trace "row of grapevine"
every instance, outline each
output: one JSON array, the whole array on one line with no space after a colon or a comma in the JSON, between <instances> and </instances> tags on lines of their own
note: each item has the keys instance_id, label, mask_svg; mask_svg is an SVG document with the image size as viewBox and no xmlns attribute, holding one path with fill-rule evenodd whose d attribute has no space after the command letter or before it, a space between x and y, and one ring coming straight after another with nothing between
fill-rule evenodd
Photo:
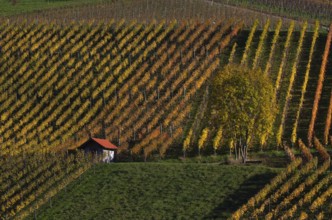
<instances>
[{"instance_id":1,"label":"row of grapevine","mask_svg":"<svg viewBox=\"0 0 332 220\"><path fill-rule=\"evenodd\" d=\"M152 92L153 90L149 93L148 94L149 90L145 90L144 93L144 100L145 100L144 104L148 106L148 103L153 103L157 98L157 104L158 102L160 106L164 101L168 101L170 95L171 95L169 91L163 89L167 82L171 81L175 81L173 80L177 75L177 71L179 71L179 68L174 68L167 77L166 77L158 84L157 91L156 93ZM143 125L158 108L156 106L152 108L148 108L149 112L144 112L142 108L137 110L140 112L136 111L135 118L140 120L138 122L133 121L129 121L127 122L133 123L136 128L135 131L136 130L138 126ZM181 58L181 54L177 52L174 51L174 47L170 49L174 52L174 56L171 55L171 60L169 62L173 63L176 60ZM163 68L162 67L161 72L165 74L169 71L171 66L166 64L167 68L167 69ZM152 88L155 87L157 81L156 80L152 80L153 84L152 85L150 81L148 88L154 89ZM152 118L156 122L157 122L159 117L162 115L158 114L157 117ZM133 111L135 111L134 107L132 104L129 109ZM126 137L129 132L128 132L121 136L126 138ZM129 114L124 114L126 115L118 115L121 117L119 118L124 117L128 115ZM122 123L122 126L126 126L130 127L130 125L127 125ZM150 126L146 126L150 129L147 130L151 130L151 124ZM155 75L152 77L156 78L159 77ZM148 82L147 80L142 81L144 82ZM152 73L156 75L156 72ZM139 149L139 147L135 148ZM173 89L175 86L174 84ZM195 39L194 37L193 40ZM132 117L131 120L133 119Z\"/></svg>"},{"instance_id":2,"label":"row of grapevine","mask_svg":"<svg viewBox=\"0 0 332 220\"><path fill-rule=\"evenodd\" d=\"M41 200L46 201L67 184L77 177L77 173L82 173L90 166L89 159L79 154L77 156L62 154L37 154L30 154L8 158L6 164L13 167L17 166L20 159L23 163L18 172L5 169L1 174L1 179L3 180L0 184L1 195L0 206L1 206L0 215L5 219L20 215L26 216L37 207L33 204L38 201L39 205ZM11 175L6 178L5 175ZM48 196L44 195L46 194L51 194Z\"/></svg>"},{"instance_id":3,"label":"row of grapevine","mask_svg":"<svg viewBox=\"0 0 332 220\"><path fill-rule=\"evenodd\" d=\"M275 94L278 106L280 107L275 121L274 130L274 137L262 138L267 140L270 145L275 144L280 146L288 142L294 145L299 138L307 140L312 139L312 135L316 133L314 127L315 123L314 121L319 107L326 118L324 122L324 131L321 131L323 122L321 119L316 130L320 139L324 138L324 144L328 144L330 129L331 113L330 108L326 108L325 99L321 107L317 101L323 92L325 98L329 86L327 81L323 88L324 81L322 77L323 69L329 68L328 62L329 56L328 52L330 47L330 31L325 41L325 34L319 34L320 30L320 26L318 21L316 22L313 33L307 31L308 24L304 21L301 32L295 32L295 23L293 22L289 25L287 33L281 31L282 21L278 22L273 34L267 34L269 25L268 20L261 31L256 30L257 23L253 24L245 42L234 42L228 62L234 64L234 60L240 60L239 64L246 65L252 68L263 68L265 73L269 74L275 85ZM317 85L315 98L311 97L312 86L311 85L316 79L317 73L315 73L316 61L319 53L316 49L317 45L321 46L326 40L324 58L322 62L320 78ZM236 48L241 44L243 51L239 53ZM254 38L256 32L260 33L259 40ZM313 107L310 116L308 112L311 104ZM308 46L309 40L308 36L312 37L310 46ZM262 55L266 55L266 60ZM311 121L307 125L306 121ZM309 86L310 92L307 92ZM328 109L327 113L324 109ZM286 38L283 40L279 39Z\"/></svg>"},{"instance_id":4,"label":"row of grapevine","mask_svg":"<svg viewBox=\"0 0 332 220\"><path fill-rule=\"evenodd\" d=\"M295 158L297 159L292 162L286 167L284 172L282 172L274 178L272 179L270 183L265 186L262 190L253 197L248 200L248 202L241 207L235 212L233 213L232 218L235 219L241 219L246 213L250 213L254 211L255 208L265 200L265 198L272 194L274 190L288 178L293 175L293 174L302 163L302 159L300 158Z\"/></svg>"},{"instance_id":5,"label":"row of grapevine","mask_svg":"<svg viewBox=\"0 0 332 220\"><path fill-rule=\"evenodd\" d=\"M61 125L61 121L57 120L57 125ZM28 138L33 137L33 134L29 133ZM32 130L32 132L34 127L31 127L33 128L27 130L27 133ZM28 120L32 118L34 117L29 118L31 117L27 117L24 119ZM37 105L37 107L39 106L43 106L43 103L39 104L41 105ZM50 85L46 84L45 85L44 89L45 88ZM40 132L44 130L45 129L39 129ZM72 101L73 100L71 96L70 99L71 97L70 101ZM61 100L61 96L59 96L60 101ZM84 85L84 83L79 84L82 85ZM60 86L57 88L61 88L61 84ZM65 118L63 114L62 118ZM39 123L33 123L36 125ZM7 138L10 135L6 135ZM43 99L42 101L46 100L47 99ZM51 108L46 108L49 109L53 109ZM47 125L48 123L43 124L45 125L45 124ZM48 121L50 120L46 120L46 122ZM23 124L24 126L24 122L23 120ZM47 112L46 110L45 114ZM43 117L43 115L40 116ZM4 140L3 140L4 142L6 141ZM7 127L6 125L5 128ZM78 91L77 89L76 91ZM68 100L67 98L66 100ZM34 110L33 112L35 112ZM61 118L59 119L61 120ZM15 130L17 130L16 128ZM28 106L29 108L29 105ZM52 114L51 115L52 117Z\"/></svg>"},{"instance_id":6,"label":"row of grapevine","mask_svg":"<svg viewBox=\"0 0 332 220\"><path fill-rule=\"evenodd\" d=\"M161 134L163 128L169 127L170 131L170 135L171 135L173 139L172 129L179 130L175 128L180 125L177 121L180 119L174 117L178 111L178 105L169 115L165 115L163 124L157 123L159 119L154 117L152 121L151 118L146 118L145 120L149 119L151 121L147 126L147 132L151 131L151 135L139 142L132 150L136 153L140 151L140 149L145 148L144 146L149 146L148 149L144 150L145 154L146 155L154 149L152 148L157 148L157 144L149 144L157 142L152 139L157 139L159 138L157 134ZM162 103L162 101L168 101L163 108L163 112L167 113L169 108L170 110L173 102L177 103L180 102L185 104L188 99L192 94L194 90L199 88L198 86L194 87L188 86L193 82L195 82L195 75L204 72L203 70L201 71L194 71L195 74L191 75L190 81L187 81L188 85L184 84L185 85L176 89L175 85L177 84L177 81L174 81L173 88L179 92L171 94L169 92L168 95L163 98L163 97L157 99L157 107L151 109L155 110L158 109L158 105ZM189 64L188 69L183 70L186 72L190 72L192 68L194 68L198 63L196 60L193 64ZM218 62L215 62L215 64L211 66L209 70L204 75L205 78L209 76L209 75L215 67ZM152 93L151 100L148 97L148 102L153 100L155 98ZM125 132L122 136L126 137L126 135L132 132ZM185 93L184 97L183 91L182 87L186 88ZM182 119L184 115L185 115L183 111L180 115ZM211 51L210 56L216 56L212 53ZM165 139L165 134L160 136ZM171 95L170 99L164 99ZM200 80L197 82L204 82L204 80ZM178 79L183 80L182 77ZM178 75L177 73L173 75ZM186 59L185 57L182 59ZM147 115L151 115L150 113ZM170 118L174 118L173 120Z\"/></svg>"},{"instance_id":7,"label":"row of grapevine","mask_svg":"<svg viewBox=\"0 0 332 220\"><path fill-rule=\"evenodd\" d=\"M287 60L288 51L291 44L291 40L294 30L294 22L292 22L289 27L288 29L286 41L284 47L282 54L281 63L279 67L275 84L275 91L276 97L278 93L281 85L280 86L282 78L282 77Z\"/></svg>"},{"instance_id":8,"label":"row of grapevine","mask_svg":"<svg viewBox=\"0 0 332 220\"><path fill-rule=\"evenodd\" d=\"M274 34L270 50L268 60L266 64L266 66L264 72L266 74L268 74L272 65L272 61L277 44L278 40L280 36L280 31L282 26L282 22L280 19L274 31Z\"/></svg>"},{"instance_id":9,"label":"row of grapevine","mask_svg":"<svg viewBox=\"0 0 332 220\"><path fill-rule=\"evenodd\" d=\"M262 32L260 38L258 46L256 50L255 56L253 61L252 68L255 69L259 63L259 59L261 55L264 45L265 40L267 36L270 24L270 20L268 20L265 24Z\"/></svg>"},{"instance_id":10,"label":"row of grapevine","mask_svg":"<svg viewBox=\"0 0 332 220\"><path fill-rule=\"evenodd\" d=\"M319 75L319 78L316 90L315 97L313 105L311 118L308 131L308 142L310 146L312 145L312 141L314 129L315 124L317 115L318 107L321 96L325 74L326 71L328 58L331 45L332 37L332 23L330 26L329 33L327 37L327 39L322 62Z\"/></svg>"},{"instance_id":11,"label":"row of grapevine","mask_svg":"<svg viewBox=\"0 0 332 220\"><path fill-rule=\"evenodd\" d=\"M247 64L248 54L250 50L250 47L252 43L254 36L256 30L258 25L258 20L256 20L253 25L250 31L248 38L246 42L245 49L243 53L241 61L241 65L243 65Z\"/></svg>"},{"instance_id":12,"label":"row of grapevine","mask_svg":"<svg viewBox=\"0 0 332 220\"><path fill-rule=\"evenodd\" d=\"M317 157L313 157L308 147L303 144L303 142L299 141L299 146L306 163L301 165L302 160L300 157L295 159L287 168L273 179L272 182L275 182L276 178L280 180L270 188L271 183L265 187L232 215L232 219L254 218L275 219L296 219L301 217L305 213L307 219L313 219L320 215L328 216L331 215L331 211L326 204L325 201L330 199L331 193L330 185L332 178L332 174L328 171L331 167L330 160L330 156L316 137L315 142L317 151L319 152L323 161L319 163ZM289 172L289 167L293 167L292 172Z\"/></svg>"},{"instance_id":13,"label":"row of grapevine","mask_svg":"<svg viewBox=\"0 0 332 220\"><path fill-rule=\"evenodd\" d=\"M326 118L324 133L324 144L327 145L328 143L331 126L332 120L332 91L331 91L329 103L328 110Z\"/></svg>"},{"instance_id":14,"label":"row of grapevine","mask_svg":"<svg viewBox=\"0 0 332 220\"><path fill-rule=\"evenodd\" d=\"M282 143L282 138L284 131L285 123L287 112L291 98L291 94L296 77L298 65L300 58L301 53L305 34L307 27L307 23L304 23L304 24L301 31L298 46L296 52L295 59L292 66L290 80L287 91L285 101L285 103L281 112L281 120L280 124L278 128L277 137L277 145L281 145Z\"/></svg>"},{"instance_id":15,"label":"row of grapevine","mask_svg":"<svg viewBox=\"0 0 332 220\"><path fill-rule=\"evenodd\" d=\"M296 116L295 121L293 125L292 131L291 142L294 143L296 142L297 138L298 127L300 116L304 101L305 95L306 92L309 79L309 74L311 69L311 65L314 52L316 43L319 33L319 23L317 20L315 27L313 36L310 48L309 56L306 68L304 80L301 89L301 96L299 104L297 108Z\"/></svg>"},{"instance_id":16,"label":"row of grapevine","mask_svg":"<svg viewBox=\"0 0 332 220\"><path fill-rule=\"evenodd\" d=\"M112 21L106 24L89 24L89 26L73 24L62 31L56 24L48 27L44 24L29 25L25 35L14 35L15 31L14 26L3 25L5 45L11 45L15 43L22 45L22 50L15 47L6 47L2 51L4 55L3 64L2 88L5 92L0 97L2 101L1 115L2 123L0 134L3 149L2 154L16 154L20 151L32 149L37 144L46 150L71 140L74 136L79 137L102 133L100 122L105 121L104 127L109 128L105 134L115 140L122 128L125 132L120 135L125 142L133 135L148 135L156 124L160 125L164 116L158 115L159 119L154 119L154 126L147 126L147 120L142 120L139 126L127 116L132 112L139 111L136 118L140 118L145 112L143 108L151 106L151 101L161 98L160 104L166 100L160 97L169 92L171 97L175 91L179 89L182 81L178 78L179 72L184 70L186 65L191 68L184 72L190 72L196 68L194 63L188 63L192 58L204 59L222 52L221 48L227 45L229 38L221 41L223 34L230 30L231 22L213 24L209 23L198 25L194 23L190 25L173 22L168 27L165 23L142 25L134 21L127 24L123 21L116 23ZM252 40L256 30L254 25L248 38L243 56L244 60L250 59L249 54L254 54L253 60L254 66L261 65L260 59L263 50L267 50L266 40L269 24L266 23L260 37L257 48L252 47ZM265 66L267 71L271 71L273 52L277 46L281 24L279 21L273 37L268 60ZM169 80L174 80L180 86L171 86L167 84L167 89L162 88L168 80L156 87L161 78L160 71L167 73L173 64L177 64L174 69L173 77L168 74ZM142 82L136 87L132 87L139 75L151 71L156 75L145 74ZM287 59L284 51L278 72L282 73ZM293 28L290 25L284 49L288 48ZM234 44L229 60L232 62L237 44ZM13 58L19 50L25 55L17 59ZM292 87L289 85L286 100L290 99ZM287 114L287 100L282 116L284 120ZM291 84L295 81L295 75L291 73ZM185 95L188 88L181 87ZM56 72L62 72L65 77L59 76ZM292 73L297 73L296 68L292 68ZM255 53L250 53L251 49L256 49ZM180 34L167 37L176 32ZM183 41L183 46L178 49L174 49L181 45ZM18 152L11 146L17 146ZM30 43L31 47L26 46L26 42ZM203 26L208 27L206 33ZM281 74L277 78L281 82ZM126 114L118 114L124 110ZM326 131L325 138L330 135ZM178 40L175 47L174 39ZM25 61L32 64L25 65ZM131 129L135 126L140 128Z\"/></svg>"}]
</instances>

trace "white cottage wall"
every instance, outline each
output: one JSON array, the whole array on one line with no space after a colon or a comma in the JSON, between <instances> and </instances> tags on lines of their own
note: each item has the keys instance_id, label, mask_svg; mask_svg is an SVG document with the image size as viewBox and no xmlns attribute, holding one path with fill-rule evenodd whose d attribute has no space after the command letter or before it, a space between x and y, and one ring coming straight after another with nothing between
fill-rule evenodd
<instances>
[{"instance_id":1,"label":"white cottage wall","mask_svg":"<svg viewBox=\"0 0 332 220\"><path fill-rule=\"evenodd\" d=\"M113 161L114 157L114 151L108 150L103 150L103 162L108 163Z\"/></svg>"}]
</instances>

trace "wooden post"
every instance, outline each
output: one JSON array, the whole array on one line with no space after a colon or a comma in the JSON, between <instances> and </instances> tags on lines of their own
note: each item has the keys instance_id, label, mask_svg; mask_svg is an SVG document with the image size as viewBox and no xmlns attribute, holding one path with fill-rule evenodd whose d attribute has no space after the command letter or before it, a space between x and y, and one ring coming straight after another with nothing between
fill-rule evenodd
<instances>
[{"instance_id":1,"label":"wooden post","mask_svg":"<svg viewBox=\"0 0 332 220\"><path fill-rule=\"evenodd\" d=\"M121 129L119 126L118 131L118 143L119 147L121 144L120 140L121 134Z\"/></svg>"}]
</instances>

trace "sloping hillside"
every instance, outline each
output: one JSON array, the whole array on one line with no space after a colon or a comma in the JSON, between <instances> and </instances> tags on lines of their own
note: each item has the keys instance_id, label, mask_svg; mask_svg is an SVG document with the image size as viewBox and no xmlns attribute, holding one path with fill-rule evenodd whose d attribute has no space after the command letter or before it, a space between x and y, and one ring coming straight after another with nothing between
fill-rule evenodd
<instances>
[{"instance_id":1,"label":"sloping hillside","mask_svg":"<svg viewBox=\"0 0 332 220\"><path fill-rule=\"evenodd\" d=\"M64 26L41 24L1 25L1 110L1 136L2 148L1 155L15 155L22 151L37 151L53 149L69 140L86 138L90 135L104 136L127 149L132 141L137 153L151 141L155 139L163 141L168 139L172 140L181 135L183 124L190 111L192 97L220 66L220 54L239 30L241 24L233 24L227 21L221 21L217 23L158 23L142 24L134 22L127 23L123 21L118 23L111 22L106 24L75 24ZM164 143L163 148L167 149L170 143Z\"/></svg>"},{"instance_id":2,"label":"sloping hillside","mask_svg":"<svg viewBox=\"0 0 332 220\"><path fill-rule=\"evenodd\" d=\"M1 216L11 217L25 216L42 204L91 166L90 162L81 155L71 156L60 152L77 146L91 136L106 138L120 146L120 155L128 158L147 159L156 155L161 158L168 156L178 157L182 155L185 139L189 140L189 154L196 155L197 143L205 128L210 128L201 154L211 155L215 146L217 153L228 150L221 138L214 147L212 142L218 134L217 127L212 127L208 117L209 84L215 73L228 63L263 69L274 80L279 109L279 113L275 121L274 135L270 136L265 146L275 149L285 143L296 145L299 137L310 145L315 135L326 145L330 139L330 131L332 106L331 95L331 60L330 47L332 32L327 35L319 33L319 25L313 32L308 32L305 23L299 31L294 30L295 25L284 25L288 31L281 31L281 23L271 27L265 22L263 30L257 30L257 23L248 31L241 31L242 23L228 21L184 22L139 23L120 21L61 24L49 23L0 23L0 141L1 145L0 162L2 168L0 185L1 197ZM18 167L24 170L18 173ZM61 167L68 167L67 172Z\"/></svg>"},{"instance_id":3,"label":"sloping hillside","mask_svg":"<svg viewBox=\"0 0 332 220\"><path fill-rule=\"evenodd\" d=\"M275 148L285 144L292 145L296 145L298 138L302 139L312 147L313 136L318 137L326 146L329 142L330 136L331 114L332 107L331 94L332 77L330 73L332 66L332 55L330 52L330 47L332 32L327 35L319 32L319 24L317 23L314 32L307 31L308 27L306 23L302 25L300 31L296 31L294 23L288 26L288 31L282 31L282 23L280 22L274 27L270 27L270 23L266 22L263 30L257 30L258 22L251 29L242 31L231 46L232 48L228 54L229 59L223 61L224 65L229 62L233 64L247 66L254 69L257 68L261 69L272 78L275 89L275 95L278 106L278 113L275 119L273 135L269 137L265 145ZM185 133L192 146L197 146L198 140L203 133L204 129L209 129L209 134L205 146L212 151L212 145L216 148L221 148L228 143L219 144L213 144L219 128L209 117L209 106L203 111L196 112L204 115L194 121L200 121L203 117L205 120L198 127L196 122L188 125ZM260 143L264 143L264 136Z\"/></svg>"},{"instance_id":4,"label":"sloping hillside","mask_svg":"<svg viewBox=\"0 0 332 220\"><path fill-rule=\"evenodd\" d=\"M1 201L1 216L12 217L18 214L23 216L33 209L32 203L39 205L68 183L68 181L59 182L58 175L62 175L76 178L75 173L81 172L80 167L75 166L76 161L81 161L79 155L67 163L69 168L73 165L74 170L65 173L48 158L48 154L77 146L91 136L105 137L121 147L121 151L147 157L153 152L158 152L163 157L176 140L181 140L184 128L189 117L196 93L220 67L220 57L225 48L239 31L241 24L228 21L198 23L159 23L113 22L107 23L88 23L64 25L36 23L2 24L0 28L0 75L1 93L0 102L1 126L0 130L1 142L0 162L4 168L2 177L6 176L1 183L1 192L4 196ZM32 167L20 174L15 171L16 164ZM47 192L37 190L56 183L61 186ZM59 156L59 162L66 160L66 155ZM39 164L43 164L42 170L33 169ZM25 160L33 154L32 161ZM84 161L82 167L90 167ZM55 166L55 171L48 172Z\"/></svg>"}]
</instances>

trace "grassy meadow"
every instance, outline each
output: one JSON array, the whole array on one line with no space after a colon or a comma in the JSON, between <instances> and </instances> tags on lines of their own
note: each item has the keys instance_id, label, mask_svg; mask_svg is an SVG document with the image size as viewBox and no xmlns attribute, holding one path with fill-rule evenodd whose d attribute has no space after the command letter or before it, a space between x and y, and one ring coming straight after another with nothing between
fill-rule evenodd
<instances>
[{"instance_id":1,"label":"grassy meadow","mask_svg":"<svg viewBox=\"0 0 332 220\"><path fill-rule=\"evenodd\" d=\"M226 218L235 210L244 203L274 176L278 173L279 169L270 168L262 166L227 166L216 163L118 163L114 164L102 164L96 165L90 169L77 180L68 186L27 219L33 219L36 213L37 219L103 219L107 218L116 219L181 219Z\"/></svg>"},{"instance_id":2,"label":"grassy meadow","mask_svg":"<svg viewBox=\"0 0 332 220\"><path fill-rule=\"evenodd\" d=\"M3 16L17 15L19 14L32 12L55 8L70 6L76 6L84 4L93 3L98 3L105 2L105 0L64 0L66 1L60 0L0 0L1 7L0 8L0 15Z\"/></svg>"}]
</instances>

